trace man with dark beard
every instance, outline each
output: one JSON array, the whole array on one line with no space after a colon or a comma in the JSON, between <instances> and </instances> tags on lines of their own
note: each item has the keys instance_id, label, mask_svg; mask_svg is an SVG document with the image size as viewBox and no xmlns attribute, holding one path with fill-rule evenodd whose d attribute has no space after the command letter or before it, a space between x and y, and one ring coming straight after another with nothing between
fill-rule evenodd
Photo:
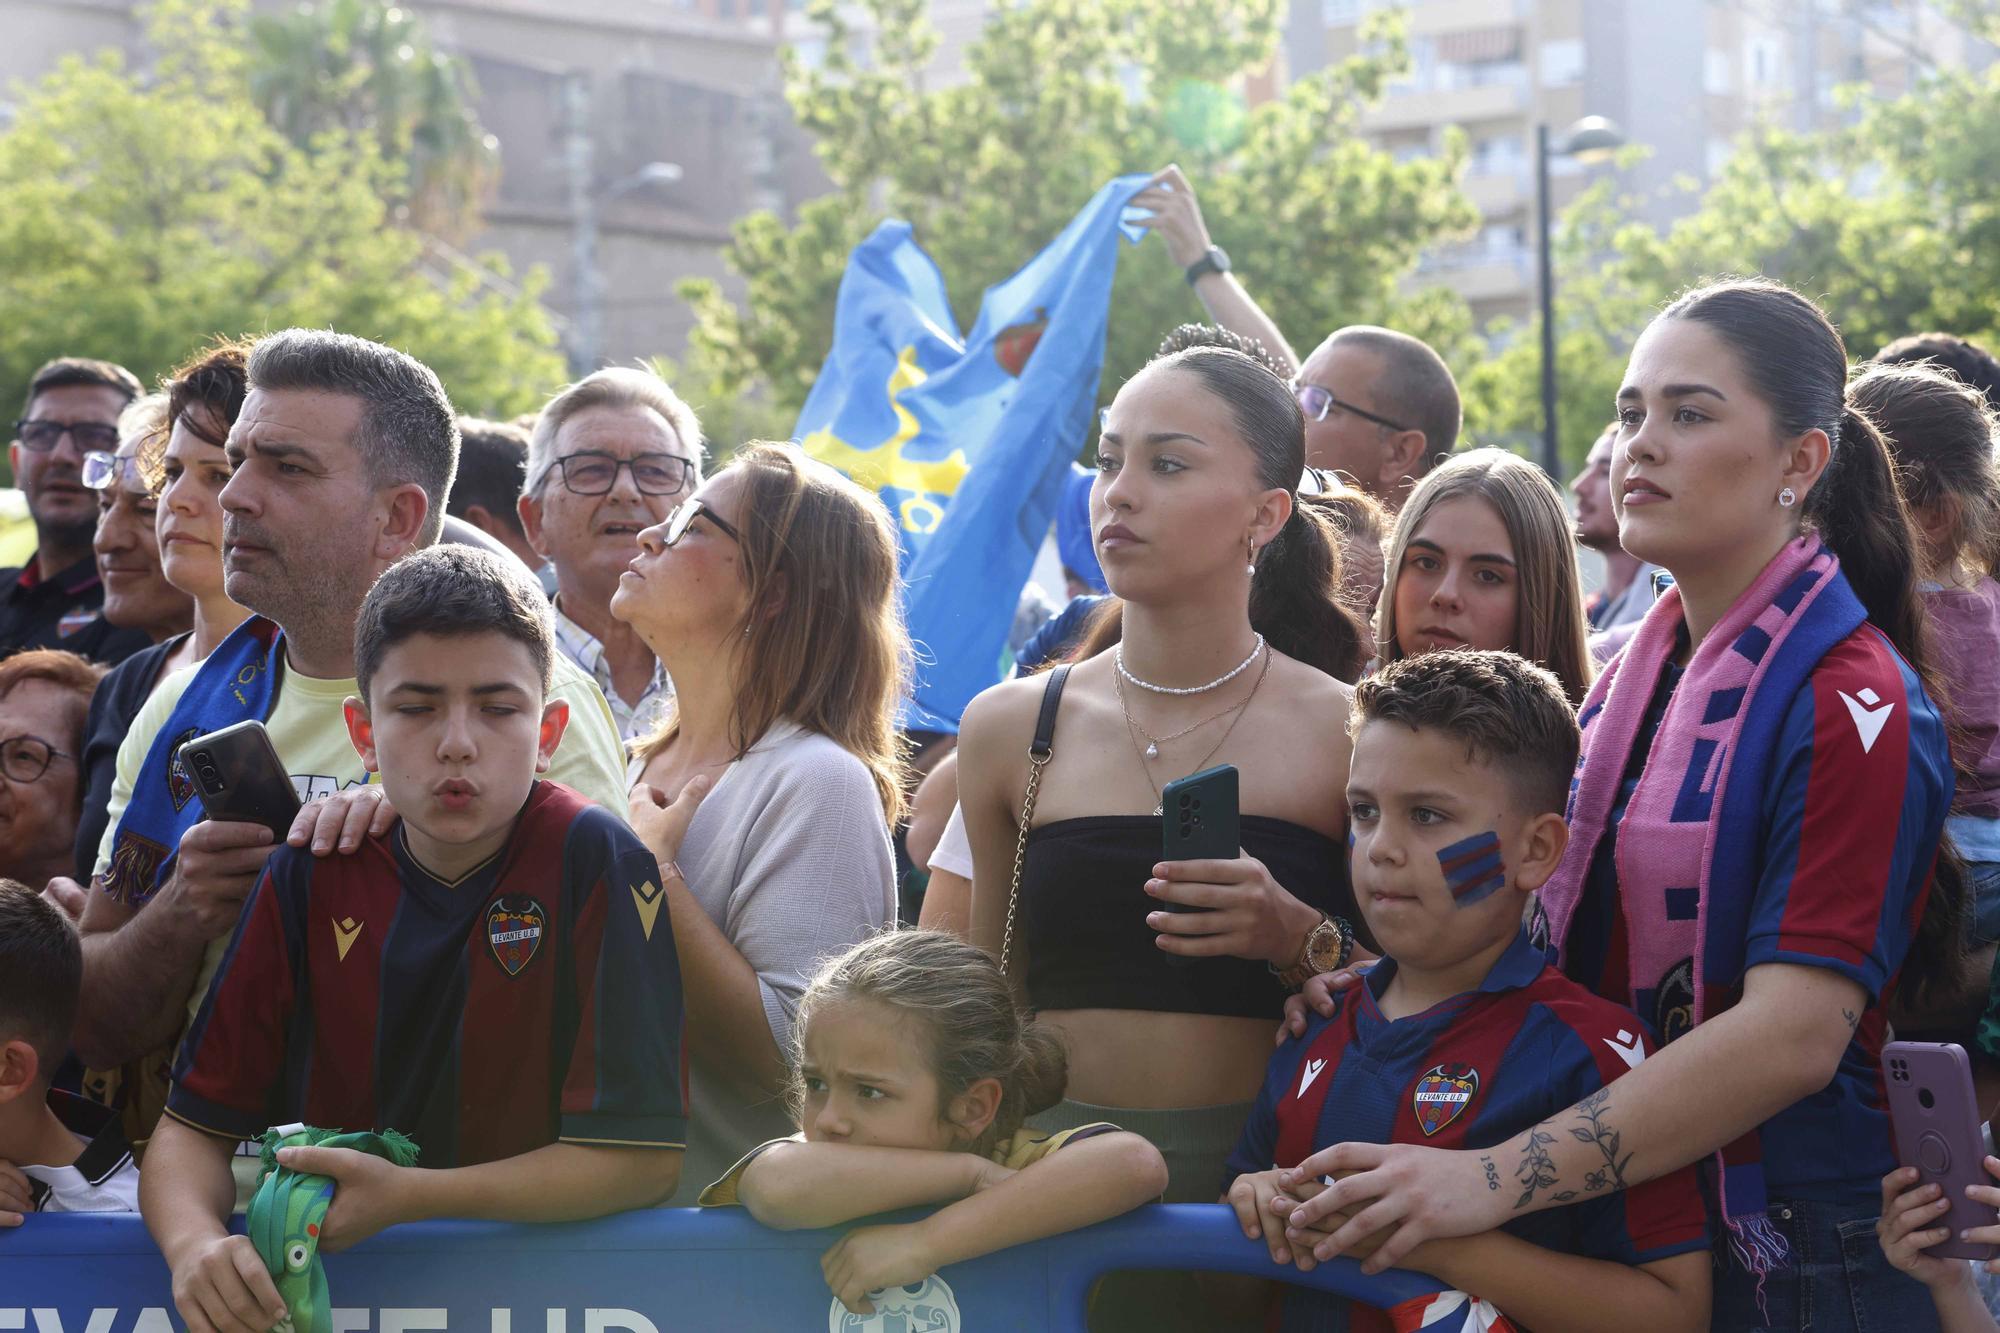
<instances>
[{"instance_id":1,"label":"man with dark beard","mask_svg":"<svg viewBox=\"0 0 2000 1333\"><path fill-rule=\"evenodd\" d=\"M91 549L97 516L97 495L82 484L84 454L117 449L119 415L142 392L137 378L127 369L106 361L66 358L45 363L34 375L8 455L15 482L26 497L37 532L37 551L24 566L0 571L0 657L28 648L59 648L111 665L151 643L143 631L114 629L100 614L104 593Z\"/></svg>"}]
</instances>

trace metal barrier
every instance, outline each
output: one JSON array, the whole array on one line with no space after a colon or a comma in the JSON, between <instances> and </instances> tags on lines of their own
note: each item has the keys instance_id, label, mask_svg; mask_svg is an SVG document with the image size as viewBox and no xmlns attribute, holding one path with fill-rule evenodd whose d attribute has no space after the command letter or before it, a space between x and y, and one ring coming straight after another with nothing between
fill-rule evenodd
<instances>
[{"instance_id":1,"label":"metal barrier","mask_svg":"<svg viewBox=\"0 0 2000 1333\"><path fill-rule=\"evenodd\" d=\"M1097 1226L950 1266L936 1277L880 1295L874 1316L853 1316L831 1298L817 1262L838 1231L779 1232L762 1227L740 1209L639 1211L588 1223L542 1226L446 1221L395 1227L327 1261L336 1333L668 1333L680 1330L788 1330L836 1333L958 1333L962 1330L1083 1330L1086 1293L1098 1275L1124 1269L1188 1269L1275 1278L1384 1307L1441 1289L1427 1276L1396 1271L1365 1278L1353 1262L1338 1259L1307 1274L1272 1264L1263 1243L1245 1240L1230 1210L1219 1205L1155 1205ZM170 1333L178 1328L165 1263L136 1215L31 1215L21 1228L0 1232L0 1333Z\"/></svg>"}]
</instances>

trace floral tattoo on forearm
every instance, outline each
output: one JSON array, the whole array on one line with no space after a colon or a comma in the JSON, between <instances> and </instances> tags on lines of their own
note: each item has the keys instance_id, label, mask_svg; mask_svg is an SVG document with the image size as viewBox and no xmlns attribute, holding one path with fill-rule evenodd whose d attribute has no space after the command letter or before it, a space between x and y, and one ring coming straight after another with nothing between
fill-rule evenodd
<instances>
[{"instance_id":1,"label":"floral tattoo on forearm","mask_svg":"<svg viewBox=\"0 0 2000 1333\"><path fill-rule=\"evenodd\" d=\"M1607 1122L1609 1088L1597 1090L1583 1098L1575 1108L1577 1123L1568 1127L1572 1138L1597 1148L1604 1163L1585 1173L1581 1190L1563 1187L1561 1174L1549 1149L1558 1141L1556 1120L1543 1121L1529 1131L1514 1176L1522 1191L1514 1206L1518 1212L1543 1199L1558 1203L1572 1202L1585 1193L1627 1189L1626 1173L1634 1154L1622 1151L1622 1133Z\"/></svg>"}]
</instances>

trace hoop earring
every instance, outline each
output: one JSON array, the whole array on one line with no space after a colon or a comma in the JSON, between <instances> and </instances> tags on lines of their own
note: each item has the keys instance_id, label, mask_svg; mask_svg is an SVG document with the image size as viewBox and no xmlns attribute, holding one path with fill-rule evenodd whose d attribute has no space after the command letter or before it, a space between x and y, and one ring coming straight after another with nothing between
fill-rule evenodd
<instances>
[{"instance_id":1,"label":"hoop earring","mask_svg":"<svg viewBox=\"0 0 2000 1333\"><path fill-rule=\"evenodd\" d=\"M1784 508L1791 508L1796 504L1797 500L1796 492L1788 486L1781 490L1777 498L1780 506Z\"/></svg>"}]
</instances>

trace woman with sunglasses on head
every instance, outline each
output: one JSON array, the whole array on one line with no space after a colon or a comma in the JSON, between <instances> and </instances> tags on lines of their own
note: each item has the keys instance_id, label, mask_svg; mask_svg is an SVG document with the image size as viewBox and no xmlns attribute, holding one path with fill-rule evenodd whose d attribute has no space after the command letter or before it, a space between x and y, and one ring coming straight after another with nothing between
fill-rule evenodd
<instances>
[{"instance_id":1,"label":"woman with sunglasses on head","mask_svg":"<svg viewBox=\"0 0 2000 1333\"><path fill-rule=\"evenodd\" d=\"M1169 1201L1215 1201L1225 1160L1262 1078L1271 1026L1288 992L1281 975L1348 952L1355 915L1343 865L1350 687L1275 644L1355 665L1363 635L1339 599L1336 535L1323 513L1294 499L1304 465L1304 420L1290 389L1267 365L1235 348L1193 345L1159 356L1121 389L1105 416L1090 509L1099 557L1122 614L1114 647L1086 643L1070 673L1005 682L979 695L963 717L959 793L973 854L970 938L1006 962L1029 1002L1071 1047L1069 1099L1036 1122L1050 1130L1107 1118L1151 1139L1170 1165ZM1242 855L1230 860L1163 863L1162 788L1172 780L1221 763L1239 769ZM1031 766L1030 745L1046 708L1054 719L1049 762Z\"/></svg>"},{"instance_id":2,"label":"woman with sunglasses on head","mask_svg":"<svg viewBox=\"0 0 2000 1333\"><path fill-rule=\"evenodd\" d=\"M150 622L154 645L131 656L106 675L91 706L82 758L84 801L74 844L79 879L87 882L96 861L114 781L118 747L154 687L172 672L203 659L250 614L224 594L221 545L223 513L217 496L231 474L223 446L244 397L247 344L220 342L172 371L165 381L164 409L155 434L86 461L85 482L99 487L101 514L97 545L101 566L149 564L150 576L104 567L107 618L125 615L124 603L161 609L133 614Z\"/></svg>"},{"instance_id":3,"label":"woman with sunglasses on head","mask_svg":"<svg viewBox=\"0 0 2000 1333\"><path fill-rule=\"evenodd\" d=\"M639 533L639 551L611 598L611 613L636 629L676 682L673 708L661 726L635 746L631 823L659 861L689 1006L690 1139L680 1198L686 1202L755 1145L792 1132L784 1097L795 1009L819 961L894 923L896 885L888 830L901 815L905 788L894 723L906 687L910 652L897 600L897 540L879 499L789 445L749 445L659 525Z\"/></svg>"}]
</instances>

